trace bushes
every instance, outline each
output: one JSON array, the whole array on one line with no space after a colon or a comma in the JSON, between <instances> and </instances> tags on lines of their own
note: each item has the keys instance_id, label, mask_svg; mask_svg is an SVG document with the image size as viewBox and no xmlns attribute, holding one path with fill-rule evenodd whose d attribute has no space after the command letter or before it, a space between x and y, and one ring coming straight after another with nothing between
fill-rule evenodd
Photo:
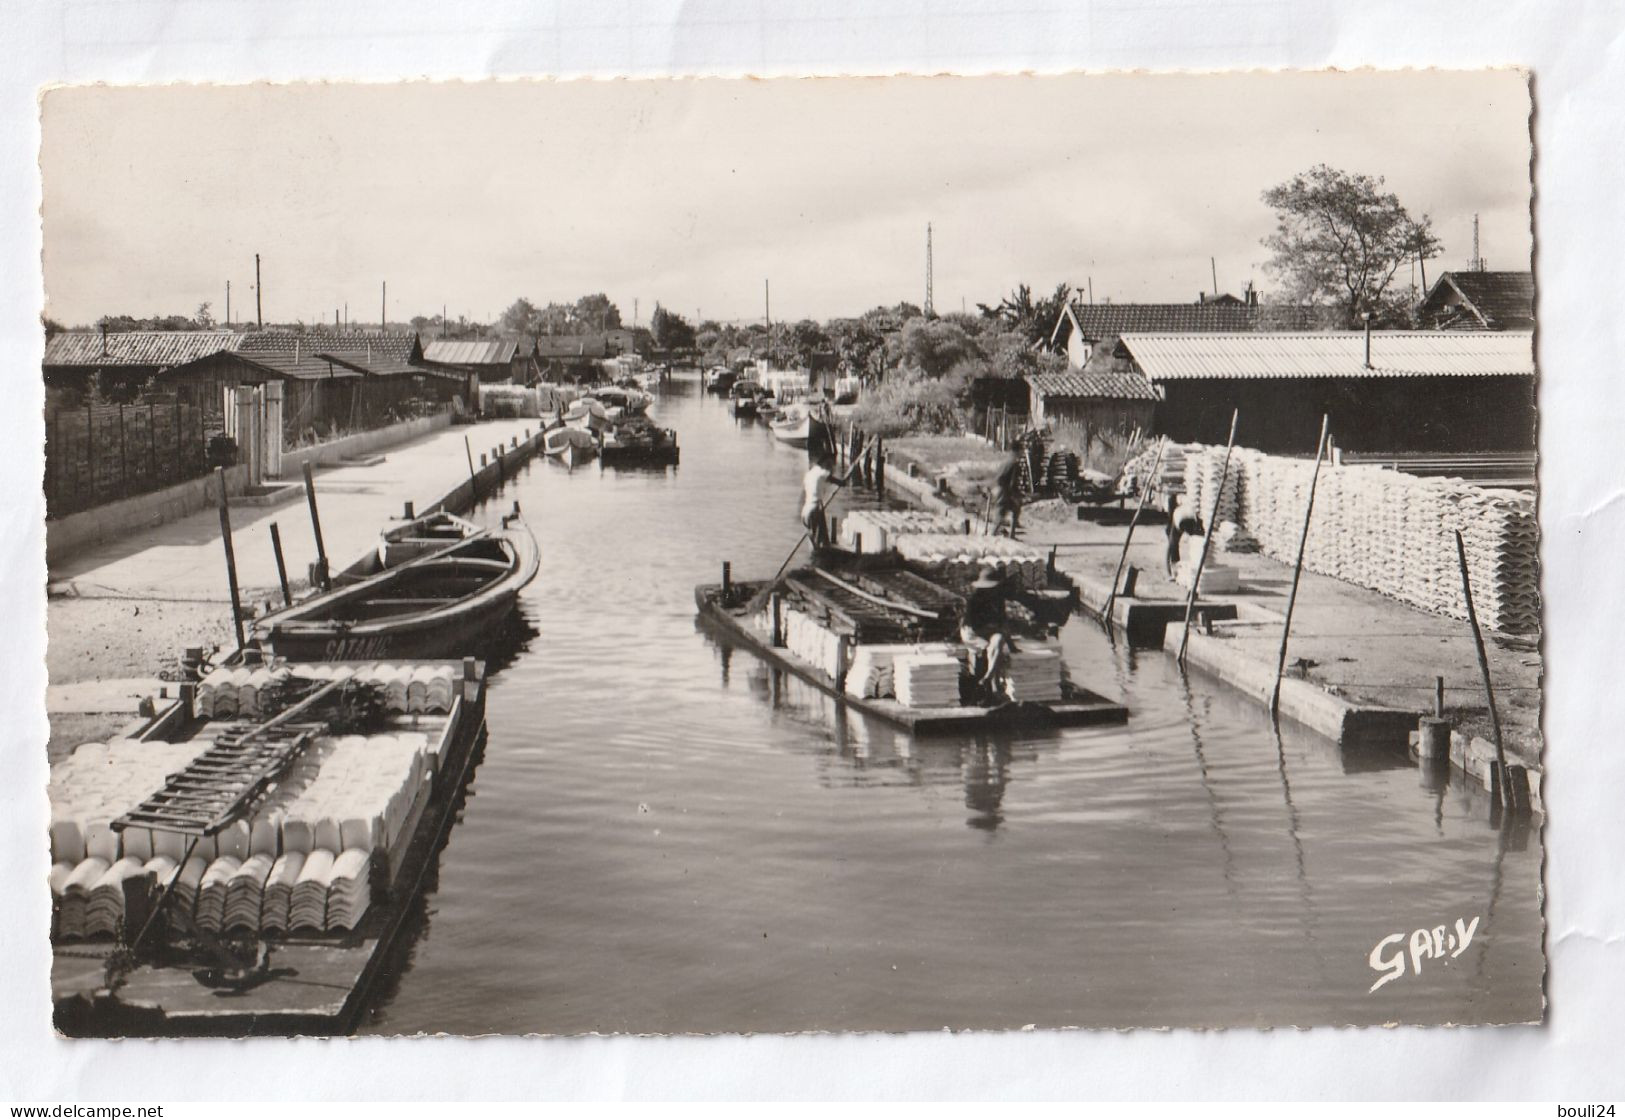
<instances>
[{"instance_id":1,"label":"bushes","mask_svg":"<svg viewBox=\"0 0 1625 1120\"><path fill-rule=\"evenodd\" d=\"M913 371L896 371L880 384L866 390L854 412L854 421L864 431L872 435L892 437L910 433L951 433L960 431L962 426L958 404L962 384L957 377L934 379Z\"/></svg>"}]
</instances>

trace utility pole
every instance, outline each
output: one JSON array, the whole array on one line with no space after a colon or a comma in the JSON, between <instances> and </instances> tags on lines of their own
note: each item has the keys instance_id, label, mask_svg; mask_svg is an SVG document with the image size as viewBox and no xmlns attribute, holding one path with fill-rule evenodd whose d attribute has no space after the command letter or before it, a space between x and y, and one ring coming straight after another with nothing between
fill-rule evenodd
<instances>
[{"instance_id":1,"label":"utility pole","mask_svg":"<svg viewBox=\"0 0 1625 1120\"><path fill-rule=\"evenodd\" d=\"M770 295L770 281L764 278L764 301L765 323L770 329L771 326Z\"/></svg>"},{"instance_id":2,"label":"utility pole","mask_svg":"<svg viewBox=\"0 0 1625 1120\"><path fill-rule=\"evenodd\" d=\"M382 282L381 305L381 327L382 331L387 332L387 281Z\"/></svg>"},{"instance_id":3,"label":"utility pole","mask_svg":"<svg viewBox=\"0 0 1625 1120\"><path fill-rule=\"evenodd\" d=\"M933 287L933 241L932 224L928 222L927 229L925 298L923 312L926 317L930 319L934 314Z\"/></svg>"},{"instance_id":4,"label":"utility pole","mask_svg":"<svg viewBox=\"0 0 1625 1120\"><path fill-rule=\"evenodd\" d=\"M262 297L263 293L260 263L260 254L255 253L255 273L256 315L258 328L263 328L263 308Z\"/></svg>"},{"instance_id":5,"label":"utility pole","mask_svg":"<svg viewBox=\"0 0 1625 1120\"><path fill-rule=\"evenodd\" d=\"M440 337L445 339L447 328L447 305L443 302Z\"/></svg>"},{"instance_id":6,"label":"utility pole","mask_svg":"<svg viewBox=\"0 0 1625 1120\"><path fill-rule=\"evenodd\" d=\"M226 282L226 313L225 320L227 329L231 326L231 282L228 278Z\"/></svg>"},{"instance_id":7,"label":"utility pole","mask_svg":"<svg viewBox=\"0 0 1625 1120\"><path fill-rule=\"evenodd\" d=\"M1219 291L1216 276L1216 258L1210 255L1210 268L1212 277L1213 289L1212 287L1213 295L1217 298Z\"/></svg>"},{"instance_id":8,"label":"utility pole","mask_svg":"<svg viewBox=\"0 0 1625 1120\"><path fill-rule=\"evenodd\" d=\"M636 296L634 299L634 310L633 327L636 328L639 324L640 315L639 300Z\"/></svg>"},{"instance_id":9,"label":"utility pole","mask_svg":"<svg viewBox=\"0 0 1625 1120\"><path fill-rule=\"evenodd\" d=\"M1091 306L1094 304L1094 300L1092 278L1092 274L1087 278L1088 294L1089 302Z\"/></svg>"}]
</instances>

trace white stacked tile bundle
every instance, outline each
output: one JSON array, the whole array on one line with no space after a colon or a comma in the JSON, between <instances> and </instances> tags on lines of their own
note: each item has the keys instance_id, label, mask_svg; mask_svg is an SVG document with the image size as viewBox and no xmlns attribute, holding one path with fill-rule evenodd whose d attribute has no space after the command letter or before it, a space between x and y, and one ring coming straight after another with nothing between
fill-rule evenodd
<instances>
[{"instance_id":1,"label":"white stacked tile bundle","mask_svg":"<svg viewBox=\"0 0 1625 1120\"><path fill-rule=\"evenodd\" d=\"M1231 523L1235 528L1225 531L1231 552L1249 552L1258 551L1258 545L1241 519L1241 496L1242 474L1233 452L1226 468L1226 452L1224 448L1203 447L1187 454L1185 461L1185 501L1193 507L1205 528L1211 531ZM1221 476L1225 482L1221 490Z\"/></svg>"},{"instance_id":2,"label":"white stacked tile bundle","mask_svg":"<svg viewBox=\"0 0 1625 1120\"><path fill-rule=\"evenodd\" d=\"M898 658L919 654L946 655L961 659L962 647L955 643L901 643L860 645L854 648L845 686L847 694L862 698L881 698L896 697L895 663Z\"/></svg>"},{"instance_id":3,"label":"white stacked tile bundle","mask_svg":"<svg viewBox=\"0 0 1625 1120\"><path fill-rule=\"evenodd\" d=\"M307 856L291 894L288 925L290 929L321 930L325 928L327 894L335 860L334 853L325 849L316 849Z\"/></svg>"},{"instance_id":4,"label":"white stacked tile bundle","mask_svg":"<svg viewBox=\"0 0 1625 1120\"><path fill-rule=\"evenodd\" d=\"M222 856L210 863L200 882L193 911L193 921L199 929L214 933L224 930L225 910L230 881L242 866L242 861L234 856Z\"/></svg>"},{"instance_id":5,"label":"white stacked tile bundle","mask_svg":"<svg viewBox=\"0 0 1625 1120\"><path fill-rule=\"evenodd\" d=\"M144 856L153 852L153 837L144 830L127 832L123 839L110 828L113 821L138 806L149 795L162 787L167 776L182 769L210 745L206 742L165 743L117 740L107 743L86 743L52 768L48 789L52 813L50 836L53 862L77 863L91 855L110 865L125 854ZM125 838L131 844L131 852L123 852Z\"/></svg>"},{"instance_id":6,"label":"white stacked tile bundle","mask_svg":"<svg viewBox=\"0 0 1625 1120\"><path fill-rule=\"evenodd\" d=\"M57 908L59 928L63 937L81 937L85 935L86 910L92 889L111 866L109 861L96 857L87 857L77 862L62 880Z\"/></svg>"},{"instance_id":7,"label":"white stacked tile bundle","mask_svg":"<svg viewBox=\"0 0 1625 1120\"><path fill-rule=\"evenodd\" d=\"M963 531L963 521L956 522L940 514L913 510L859 510L848 513L840 522L839 543L847 549L856 549L861 538L862 553L882 553L891 549L895 536L905 533L949 534Z\"/></svg>"},{"instance_id":8,"label":"white stacked tile bundle","mask_svg":"<svg viewBox=\"0 0 1625 1120\"><path fill-rule=\"evenodd\" d=\"M839 637L806 613L794 608L786 608L784 612L783 637L786 649L796 656L820 669L832 679L839 679L842 659L841 643Z\"/></svg>"},{"instance_id":9,"label":"white stacked tile bundle","mask_svg":"<svg viewBox=\"0 0 1625 1120\"><path fill-rule=\"evenodd\" d=\"M284 932L290 928L290 910L293 890L307 858L303 852L289 851L278 856L264 885L261 908L260 925L262 932Z\"/></svg>"},{"instance_id":10,"label":"white stacked tile bundle","mask_svg":"<svg viewBox=\"0 0 1625 1120\"><path fill-rule=\"evenodd\" d=\"M329 931L354 929L360 922L370 905L370 864L368 854L364 849L352 848L342 852L334 862L329 878L324 929Z\"/></svg>"},{"instance_id":11,"label":"white stacked tile bundle","mask_svg":"<svg viewBox=\"0 0 1625 1120\"><path fill-rule=\"evenodd\" d=\"M243 861L238 869L228 880L224 913L224 928L228 930L243 928L258 931L261 927L261 914L265 884L274 862L271 856L261 853Z\"/></svg>"},{"instance_id":12,"label":"white stacked tile bundle","mask_svg":"<svg viewBox=\"0 0 1625 1120\"><path fill-rule=\"evenodd\" d=\"M897 535L893 540L899 556L927 570L953 586L964 586L974 581L984 567L993 567L1001 579L1007 579L1028 590L1040 590L1048 584L1047 557L1044 552L1022 542L988 535L942 534L910 534Z\"/></svg>"},{"instance_id":13,"label":"white stacked tile bundle","mask_svg":"<svg viewBox=\"0 0 1625 1120\"><path fill-rule=\"evenodd\" d=\"M1479 618L1490 629L1528 632L1539 625L1538 534L1533 495L1517 491L1480 489L1457 479L1425 478L1371 466L1333 467L1323 463L1315 496L1314 515L1305 552L1305 569L1373 589L1429 612L1466 617L1453 531L1461 529ZM1240 450L1238 517L1265 553L1287 564L1295 562L1314 463ZM1224 451L1209 447L1191 456L1190 484L1210 505L1217 476L1204 466Z\"/></svg>"},{"instance_id":14,"label":"white stacked tile bundle","mask_svg":"<svg viewBox=\"0 0 1625 1120\"><path fill-rule=\"evenodd\" d=\"M143 862L131 857L124 857L115 862L95 881L87 895L84 916L84 937L111 936L118 931L124 912L124 881L129 878L140 877L144 874Z\"/></svg>"},{"instance_id":15,"label":"white stacked tile bundle","mask_svg":"<svg viewBox=\"0 0 1625 1120\"><path fill-rule=\"evenodd\" d=\"M316 663L299 665L298 677L319 682L345 678L383 687L390 711L402 714L448 712L459 690L460 668L447 663L435 662L426 664L374 663L355 665ZM272 715L261 699L273 685L289 680L294 674L284 663L271 666L224 668L214 670L198 685L197 712L208 720L266 717Z\"/></svg>"},{"instance_id":16,"label":"white stacked tile bundle","mask_svg":"<svg viewBox=\"0 0 1625 1120\"><path fill-rule=\"evenodd\" d=\"M1058 650L1044 647L1025 646L1012 652L1007 672L1009 696L1013 699L1022 702L1051 702L1063 699L1063 661Z\"/></svg>"},{"instance_id":17,"label":"white stacked tile bundle","mask_svg":"<svg viewBox=\"0 0 1625 1120\"><path fill-rule=\"evenodd\" d=\"M958 706L960 702L960 680L963 666L959 658L946 654L916 653L894 659L894 671L896 698L903 706L911 708L933 708Z\"/></svg>"}]
</instances>

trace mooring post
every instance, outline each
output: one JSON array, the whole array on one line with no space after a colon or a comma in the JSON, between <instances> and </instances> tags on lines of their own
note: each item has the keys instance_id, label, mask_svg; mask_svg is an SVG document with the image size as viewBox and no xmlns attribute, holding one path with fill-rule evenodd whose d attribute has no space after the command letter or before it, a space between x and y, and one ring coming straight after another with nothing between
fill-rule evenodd
<instances>
[{"instance_id":1,"label":"mooring post","mask_svg":"<svg viewBox=\"0 0 1625 1120\"><path fill-rule=\"evenodd\" d=\"M731 562L727 561L722 561L722 598L725 605L730 602L732 594Z\"/></svg>"},{"instance_id":2,"label":"mooring post","mask_svg":"<svg viewBox=\"0 0 1625 1120\"><path fill-rule=\"evenodd\" d=\"M1459 529L1454 531L1467 616L1475 645L1475 650L1481 673L1497 755L1494 771L1495 779L1491 802L1506 801L1507 779L1507 764L1501 727L1495 703L1488 662L1474 603L1463 535Z\"/></svg>"},{"instance_id":3,"label":"mooring post","mask_svg":"<svg viewBox=\"0 0 1625 1120\"><path fill-rule=\"evenodd\" d=\"M776 648L783 647L782 620L782 598L779 592L771 592L769 600L769 605L771 624L771 644Z\"/></svg>"},{"instance_id":4,"label":"mooring post","mask_svg":"<svg viewBox=\"0 0 1625 1120\"><path fill-rule=\"evenodd\" d=\"M1160 466L1168 441L1164 436L1160 441L1148 476L1127 529L1123 546L1102 613L1102 621L1110 636L1114 624L1113 615L1115 600L1118 596L1120 584L1128 557L1134 531L1152 492L1159 474Z\"/></svg>"},{"instance_id":5,"label":"mooring post","mask_svg":"<svg viewBox=\"0 0 1625 1120\"><path fill-rule=\"evenodd\" d=\"M1198 564L1193 574L1185 611L1182 636L1177 659L1182 668L1185 664L1190 628L1201 578L1210 549L1212 539L1217 529L1216 521L1228 475L1228 465L1233 450L1239 419L1239 409L1235 409L1233 413L1220 479L1216 491L1212 511L1204 525L1203 545L1198 557Z\"/></svg>"},{"instance_id":6,"label":"mooring post","mask_svg":"<svg viewBox=\"0 0 1625 1120\"><path fill-rule=\"evenodd\" d=\"M307 461L301 465L317 554L317 558L312 569L312 583L326 591L330 585L328 571L328 562L320 522L311 462Z\"/></svg>"},{"instance_id":7,"label":"mooring post","mask_svg":"<svg viewBox=\"0 0 1625 1120\"><path fill-rule=\"evenodd\" d=\"M232 612L237 647L240 651L244 644L243 618L234 552L226 486L226 467L217 467L217 476L220 489L219 516L226 561Z\"/></svg>"},{"instance_id":8,"label":"mooring post","mask_svg":"<svg viewBox=\"0 0 1625 1120\"><path fill-rule=\"evenodd\" d=\"M1317 455L1312 473L1305 514L1290 587L1279 647L1277 669L1270 705L1271 718L1278 717L1280 692L1283 678L1291 626L1312 517L1315 496L1322 459L1324 458L1328 436L1329 415L1323 414L1323 420L1317 447ZM1206 527L1209 533L1214 532L1215 526L1210 524Z\"/></svg>"},{"instance_id":9,"label":"mooring post","mask_svg":"<svg viewBox=\"0 0 1625 1120\"><path fill-rule=\"evenodd\" d=\"M1435 718L1444 718L1444 676L1436 676L1435 685L1434 712Z\"/></svg>"},{"instance_id":10,"label":"mooring post","mask_svg":"<svg viewBox=\"0 0 1625 1120\"><path fill-rule=\"evenodd\" d=\"M469 437L465 434L465 452L467 456L471 485L471 494L470 505L477 503L479 497L478 490L478 478L473 459Z\"/></svg>"},{"instance_id":11,"label":"mooring post","mask_svg":"<svg viewBox=\"0 0 1625 1120\"><path fill-rule=\"evenodd\" d=\"M278 526L276 522L272 522L269 527L280 586L282 591L284 605L291 605L291 594L282 545Z\"/></svg>"}]
</instances>

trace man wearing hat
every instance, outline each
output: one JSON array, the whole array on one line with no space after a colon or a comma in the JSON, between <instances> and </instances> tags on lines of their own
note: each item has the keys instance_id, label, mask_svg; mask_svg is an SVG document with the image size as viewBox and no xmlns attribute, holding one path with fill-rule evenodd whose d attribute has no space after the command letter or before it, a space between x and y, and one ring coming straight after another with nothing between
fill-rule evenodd
<instances>
[{"instance_id":1,"label":"man wearing hat","mask_svg":"<svg viewBox=\"0 0 1625 1120\"><path fill-rule=\"evenodd\" d=\"M1013 647L1007 631L1004 584L993 567L989 565L982 568L967 597L961 638L972 651L972 676L967 700L975 702L996 702L1008 696L1007 669Z\"/></svg>"}]
</instances>

